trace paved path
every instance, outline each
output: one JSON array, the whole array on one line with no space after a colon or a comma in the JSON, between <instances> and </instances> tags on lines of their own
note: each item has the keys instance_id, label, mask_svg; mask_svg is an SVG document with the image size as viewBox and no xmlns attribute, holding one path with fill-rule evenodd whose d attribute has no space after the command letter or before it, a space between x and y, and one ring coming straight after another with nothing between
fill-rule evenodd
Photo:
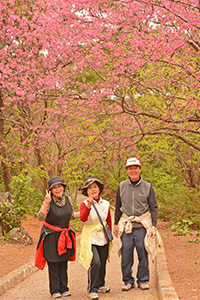
<instances>
[{"instance_id":1,"label":"paved path","mask_svg":"<svg viewBox=\"0 0 200 300\"><path fill-rule=\"evenodd\" d=\"M109 294L99 294L99 299L106 300L127 300L131 299L138 300L156 300L160 299L169 300L177 300L170 280L168 280L168 274L165 269L163 274L162 269L158 275L156 268L157 265L150 262L150 289L146 291L143 291L138 288L133 289L127 292L122 292L121 288L123 284L122 279L120 263L120 259L117 254L118 248L118 239L114 238L113 245L111 252L111 260L107 265L106 282L106 286L110 286L111 290ZM24 276L25 279L13 287L8 290L0 296L0 300L48 300L52 299L49 293L48 284L48 272L47 267L42 271L38 270L29 276ZM79 263L77 258L76 262L69 262L68 274L69 278L69 287L72 294L68 299L75 300L84 300L88 299L86 290L87 282L87 270ZM134 258L136 262L133 271L134 277L136 273L137 257ZM79 248L79 237L77 243L77 257L78 259ZM161 291L164 294L158 298L157 291ZM163 264L161 260L160 266L165 268L165 260ZM157 274L159 281L159 287L157 284ZM83 199L79 196L79 202ZM160 259L164 258L163 254ZM161 288L163 284L164 289Z\"/></svg>"},{"instance_id":2,"label":"paved path","mask_svg":"<svg viewBox=\"0 0 200 300\"><path fill-rule=\"evenodd\" d=\"M117 239L114 239L113 247L111 254L111 261L107 264L106 285L111 288L111 292L108 294L100 294L98 298L106 300L108 299L113 300L127 299L134 298L134 300L157 300L157 290L155 266L151 266L151 279L150 284L151 288L147 291L141 291L138 287L132 290L127 292L122 292L121 289L122 284L121 277L120 260L117 253L118 243ZM42 271L38 271L31 275L14 287L3 294L0 298L2 300L36 300L53 299L49 296L48 285L48 276L47 267ZM69 278L69 285L72 296L67 299L79 300L83 300L88 299L87 296L86 286L87 284L87 271L77 260L74 262L69 262L69 268L68 272ZM79 251L79 244L78 249Z\"/></svg>"}]
</instances>

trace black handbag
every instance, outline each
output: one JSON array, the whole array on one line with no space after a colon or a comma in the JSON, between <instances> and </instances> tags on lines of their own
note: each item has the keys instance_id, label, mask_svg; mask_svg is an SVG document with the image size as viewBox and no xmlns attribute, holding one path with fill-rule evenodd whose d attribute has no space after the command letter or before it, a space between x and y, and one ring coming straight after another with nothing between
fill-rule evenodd
<instances>
[{"instance_id":1,"label":"black handbag","mask_svg":"<svg viewBox=\"0 0 200 300\"><path fill-rule=\"evenodd\" d=\"M93 204L95 203L92 204L96 212L101 224L103 228L104 233L108 242L111 242L113 240L113 236L110 229L109 225L108 225L105 227L102 220L100 215L95 205Z\"/></svg>"}]
</instances>

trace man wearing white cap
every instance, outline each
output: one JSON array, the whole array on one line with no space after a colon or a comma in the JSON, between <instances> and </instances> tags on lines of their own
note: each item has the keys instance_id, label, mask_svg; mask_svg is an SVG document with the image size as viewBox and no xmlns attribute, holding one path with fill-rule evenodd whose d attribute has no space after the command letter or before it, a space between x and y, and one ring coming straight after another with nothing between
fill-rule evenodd
<instances>
[{"instance_id":1,"label":"man wearing white cap","mask_svg":"<svg viewBox=\"0 0 200 300\"><path fill-rule=\"evenodd\" d=\"M115 211L114 230L114 235L121 238L122 245L121 252L121 265L124 284L121 291L128 291L135 287L135 279L132 275L132 268L134 261L134 257L133 253L135 247L137 252L139 262L136 276L138 287L143 290L149 289L149 271L148 254L145 248L145 238L147 231L150 238L155 238L156 234L156 228L158 212L158 207L154 191L151 183L145 181L140 177L141 169L141 163L137 158L133 157L128 159L126 163L126 170L128 175L128 179L121 182L117 190ZM120 228L118 224L120 220Z\"/></svg>"}]
</instances>

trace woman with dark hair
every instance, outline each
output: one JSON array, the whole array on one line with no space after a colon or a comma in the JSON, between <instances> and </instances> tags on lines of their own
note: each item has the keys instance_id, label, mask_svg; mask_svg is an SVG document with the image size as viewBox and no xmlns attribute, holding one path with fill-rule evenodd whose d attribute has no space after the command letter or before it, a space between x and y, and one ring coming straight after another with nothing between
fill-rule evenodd
<instances>
[{"instance_id":1,"label":"woman with dark hair","mask_svg":"<svg viewBox=\"0 0 200 300\"><path fill-rule=\"evenodd\" d=\"M88 269L88 296L90 300L94 300L98 299L98 293L107 293L111 290L105 286L106 263L108 259L109 255L109 250L111 243L107 240L98 216L96 210L97 209L100 216L105 226L109 226L111 231L112 224L110 210L110 206L109 202L101 198L100 195L104 189L104 185L97 178L93 177L88 177L86 180L82 189L82 194L89 197L81 203L80 208L80 218L84 223L82 232L80 245L81 245L79 260L80 263Z\"/></svg>"},{"instance_id":2,"label":"woman with dark hair","mask_svg":"<svg viewBox=\"0 0 200 300\"><path fill-rule=\"evenodd\" d=\"M46 260L48 265L49 279L49 285L50 293L54 299L64 297L70 296L71 294L68 287L68 276L67 274L68 260L75 260L76 242L75 233L70 228L70 219L73 215L73 210L68 196L64 195L66 185L62 179L58 176L52 176L48 182L48 191L46 191L45 199L41 208L38 214L38 219L43 220L43 224L40 235L39 241L37 247L35 261L35 266L42 270L44 268Z\"/></svg>"}]
</instances>

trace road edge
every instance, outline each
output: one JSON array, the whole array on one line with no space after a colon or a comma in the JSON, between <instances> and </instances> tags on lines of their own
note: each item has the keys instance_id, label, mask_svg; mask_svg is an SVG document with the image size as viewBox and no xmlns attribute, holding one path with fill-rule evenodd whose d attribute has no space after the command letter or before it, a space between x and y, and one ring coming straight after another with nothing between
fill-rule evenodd
<instances>
[{"instance_id":1,"label":"road edge","mask_svg":"<svg viewBox=\"0 0 200 300\"><path fill-rule=\"evenodd\" d=\"M156 265L157 281L158 292L158 296L160 300L179 300L178 296L176 292L170 277L167 265L167 262L165 254L164 245L162 241L162 244L157 249Z\"/></svg>"},{"instance_id":2,"label":"road edge","mask_svg":"<svg viewBox=\"0 0 200 300\"><path fill-rule=\"evenodd\" d=\"M26 278L30 275L39 270L34 265L34 263L28 263L11 272L4 276L5 277L0 278L0 296L7 291L7 290L12 288L12 287L20 282Z\"/></svg>"}]
</instances>

